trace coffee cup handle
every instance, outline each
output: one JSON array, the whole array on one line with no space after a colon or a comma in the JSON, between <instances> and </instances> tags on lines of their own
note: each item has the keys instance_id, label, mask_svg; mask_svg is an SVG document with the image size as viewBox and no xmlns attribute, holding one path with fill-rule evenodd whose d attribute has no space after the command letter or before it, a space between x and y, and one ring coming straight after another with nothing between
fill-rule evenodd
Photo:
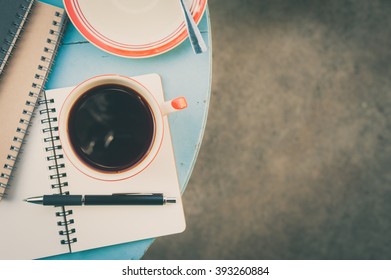
<instances>
[{"instance_id":1,"label":"coffee cup handle","mask_svg":"<svg viewBox=\"0 0 391 280\"><path fill-rule=\"evenodd\" d=\"M185 98L186 97L178 97L176 98L165 102L161 105L161 109L163 116L170 114L170 113L178 111L186 108L187 106L187 102Z\"/></svg>"}]
</instances>

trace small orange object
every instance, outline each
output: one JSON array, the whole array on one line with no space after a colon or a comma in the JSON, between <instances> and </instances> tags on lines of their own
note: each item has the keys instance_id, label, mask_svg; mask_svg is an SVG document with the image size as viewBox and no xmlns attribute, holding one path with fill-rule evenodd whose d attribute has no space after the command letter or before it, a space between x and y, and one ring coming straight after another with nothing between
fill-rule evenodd
<instances>
[{"instance_id":1,"label":"small orange object","mask_svg":"<svg viewBox=\"0 0 391 280\"><path fill-rule=\"evenodd\" d=\"M171 101L171 104L174 109L181 110L187 107L188 106L187 103L186 99L183 97L179 97L174 99Z\"/></svg>"}]
</instances>

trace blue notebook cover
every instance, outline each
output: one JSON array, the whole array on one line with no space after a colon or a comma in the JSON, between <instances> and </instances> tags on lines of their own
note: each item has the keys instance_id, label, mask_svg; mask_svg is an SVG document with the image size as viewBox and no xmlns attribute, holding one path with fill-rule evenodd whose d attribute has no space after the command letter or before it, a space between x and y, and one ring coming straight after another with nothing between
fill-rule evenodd
<instances>
[{"instance_id":1,"label":"blue notebook cover","mask_svg":"<svg viewBox=\"0 0 391 280\"><path fill-rule=\"evenodd\" d=\"M15 47L17 40L22 33L24 25L26 21L34 3L34 0L0 0L0 76L3 71L7 62L11 56L13 48Z\"/></svg>"}]
</instances>

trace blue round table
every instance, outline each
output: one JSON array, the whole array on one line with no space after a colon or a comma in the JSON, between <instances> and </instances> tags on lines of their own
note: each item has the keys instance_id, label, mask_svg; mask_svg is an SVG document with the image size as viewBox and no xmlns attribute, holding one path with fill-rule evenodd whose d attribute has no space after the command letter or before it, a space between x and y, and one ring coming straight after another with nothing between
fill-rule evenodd
<instances>
[{"instance_id":1,"label":"blue round table","mask_svg":"<svg viewBox=\"0 0 391 280\"><path fill-rule=\"evenodd\" d=\"M194 55L188 39L174 49L164 54L150 58L135 59L116 57L97 48L88 42L75 28L69 20L55 63L45 89L52 89L77 85L90 77L102 74L113 73L130 76L140 75L150 73L157 73L161 76L165 93L169 99L182 95L186 97L189 107L180 115L173 114L169 116L169 120L180 186L183 192L191 175L201 144L206 122L210 97L211 79L211 38L208 8L198 26L209 49L206 53L199 55ZM155 239L147 239L134 242L52 257L45 259L54 259L58 260L71 259L140 259ZM63 7L62 0L42 0L42 1L56 6Z\"/></svg>"}]
</instances>

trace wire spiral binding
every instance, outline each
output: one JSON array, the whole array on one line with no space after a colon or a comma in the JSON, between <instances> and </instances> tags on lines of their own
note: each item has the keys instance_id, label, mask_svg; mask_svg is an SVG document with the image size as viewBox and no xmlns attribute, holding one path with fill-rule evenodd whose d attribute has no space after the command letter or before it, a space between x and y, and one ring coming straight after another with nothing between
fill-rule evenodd
<instances>
[{"instance_id":1,"label":"wire spiral binding","mask_svg":"<svg viewBox=\"0 0 391 280\"><path fill-rule=\"evenodd\" d=\"M0 74L2 73L9 59L12 54L13 49L16 44L17 40L20 36L24 29L23 26L28 21L28 17L30 14L34 5L35 5L35 0L31 1L32 0L24 0L14 18L11 28L8 32L8 36L3 41L1 46L0 51L3 57L0 61Z\"/></svg>"},{"instance_id":2,"label":"wire spiral binding","mask_svg":"<svg viewBox=\"0 0 391 280\"><path fill-rule=\"evenodd\" d=\"M42 98L37 102L40 107L39 114L44 117L41 119L42 133L45 135L43 140L46 145L45 150L48 154L46 157L49 172L54 172L49 175L51 182L51 188L61 195L67 195L70 193L65 190L69 185L66 179L67 175L65 171L64 155L62 153L62 148L58 133L57 117L52 116L56 113L56 109L50 106L54 104L54 99L47 99L46 94L42 87L50 71L53 61L58 49L58 41L62 39L64 32L66 16L56 11L55 16L58 20L53 20L53 26L49 31L47 43L43 51L48 55L40 56L41 63L37 70L42 72L43 74L36 73L35 78L37 82L32 86L42 92ZM65 237L60 242L68 247L71 253L71 244L77 242L77 238L72 236L76 231L72 226L75 220L69 217L73 214L73 210L66 210L63 205L56 213L57 217L62 218L56 224L63 229L59 230L59 235ZM30 95L34 96L38 95L33 90Z\"/></svg>"},{"instance_id":3,"label":"wire spiral binding","mask_svg":"<svg viewBox=\"0 0 391 280\"><path fill-rule=\"evenodd\" d=\"M43 141L45 144L45 150L47 153L46 159L48 162L49 177L51 181L51 188L56 191L57 194L66 195L70 195L66 190L68 183L66 180L67 176L65 169L64 156L62 153L62 148L58 133L58 119L52 115L56 113L56 109L51 107L53 106L55 100L46 98L46 94L43 90L42 98L37 102L39 107L38 111L41 116L40 122L42 126L42 133L44 134ZM73 243L77 242L77 238L71 236L77 231L72 226L74 223L74 219L70 218L74 211L70 210L66 210L63 205L55 214L62 219L57 221L57 225L62 228L58 234L66 238L60 240L61 244L70 246Z\"/></svg>"},{"instance_id":4,"label":"wire spiral binding","mask_svg":"<svg viewBox=\"0 0 391 280\"><path fill-rule=\"evenodd\" d=\"M7 161L0 171L0 199L6 195L6 189L10 187L8 182L12 177L12 168L17 160L18 155L24 142L24 136L28 133L28 129L34 116L34 112L37 104L38 99L43 90L52 66L53 66L55 57L66 26L67 17L65 12L61 13L56 11L54 15L55 20L52 21L52 26L48 31L48 36L43 51L46 55L41 56L39 65L36 72L32 78L31 90L27 95L25 103L25 107L22 111L22 116L19 120L19 125L16 129L16 134L13 139L12 144L9 149L11 153L7 155ZM26 21L29 14L30 14L35 1L24 0L24 4L22 4L19 10L23 12L23 20ZM11 54L10 50L14 46L16 38L14 37L13 41L7 37L6 43L10 46L6 50L2 47L2 52L6 55L5 58L8 58ZM10 35L20 34L23 29L21 24L17 25L15 22L14 27L17 29L9 31ZM0 74L4 67L3 64L4 60L3 59L0 69ZM22 17L22 14L18 13L17 17Z\"/></svg>"}]
</instances>

